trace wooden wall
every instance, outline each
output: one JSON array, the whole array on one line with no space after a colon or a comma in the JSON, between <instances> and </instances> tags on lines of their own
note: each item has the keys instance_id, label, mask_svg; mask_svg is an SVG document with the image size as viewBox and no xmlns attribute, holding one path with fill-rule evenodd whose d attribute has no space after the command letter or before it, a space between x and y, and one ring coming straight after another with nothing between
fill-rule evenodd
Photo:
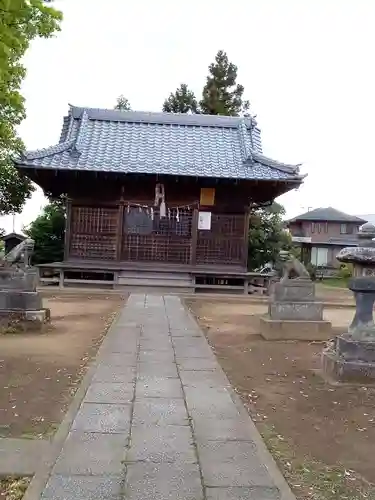
<instances>
[{"instance_id":1,"label":"wooden wall","mask_svg":"<svg viewBox=\"0 0 375 500\"><path fill-rule=\"evenodd\" d=\"M185 265L208 265L246 267L247 261L247 238L248 222L246 200L234 187L215 187L215 198L213 206L201 206L200 201L201 191L199 185L185 186L175 182L165 185L166 217L160 217L160 210L154 206L155 183L149 186L141 183L134 183L123 189L119 199L110 198L107 193L97 200L81 196L69 200L65 260L97 260L170 263ZM198 211L211 211L211 230L198 230Z\"/></svg>"}]
</instances>

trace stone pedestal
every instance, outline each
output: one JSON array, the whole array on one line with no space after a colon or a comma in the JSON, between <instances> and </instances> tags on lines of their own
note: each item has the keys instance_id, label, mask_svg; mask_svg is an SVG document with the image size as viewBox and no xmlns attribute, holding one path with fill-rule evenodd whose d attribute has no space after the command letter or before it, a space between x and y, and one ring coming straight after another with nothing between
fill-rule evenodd
<instances>
[{"instance_id":1,"label":"stone pedestal","mask_svg":"<svg viewBox=\"0 0 375 500\"><path fill-rule=\"evenodd\" d=\"M372 224L367 223L362 226L357 236L359 241L357 247L346 247L339 252L337 259L341 262L353 264L353 277L349 282L348 288L354 293L356 304L355 314L347 332L337 337L322 352L322 370L325 378L338 382L356 382L362 384L375 384L375 325L373 317L373 309L375 301L375 228Z\"/></svg>"},{"instance_id":2,"label":"stone pedestal","mask_svg":"<svg viewBox=\"0 0 375 500\"><path fill-rule=\"evenodd\" d=\"M309 341L316 340L328 340L331 336L331 324L323 319L323 303L319 302L315 300L315 288L314 283L306 279L290 279L275 284L271 294L268 309L268 315L260 320L261 335L267 340L305 340Z\"/></svg>"},{"instance_id":3,"label":"stone pedestal","mask_svg":"<svg viewBox=\"0 0 375 500\"><path fill-rule=\"evenodd\" d=\"M4 268L0 270L0 329L9 332L16 331L41 330L46 323L50 320L50 314L49 310L43 308L41 295L36 291L36 275L35 271L31 269L26 271L15 268Z\"/></svg>"},{"instance_id":4,"label":"stone pedestal","mask_svg":"<svg viewBox=\"0 0 375 500\"><path fill-rule=\"evenodd\" d=\"M346 337L345 334L335 338L327 348L323 350L322 357L322 368L326 377L334 381L342 382L375 383L375 341L365 341L355 340L350 337Z\"/></svg>"}]
</instances>

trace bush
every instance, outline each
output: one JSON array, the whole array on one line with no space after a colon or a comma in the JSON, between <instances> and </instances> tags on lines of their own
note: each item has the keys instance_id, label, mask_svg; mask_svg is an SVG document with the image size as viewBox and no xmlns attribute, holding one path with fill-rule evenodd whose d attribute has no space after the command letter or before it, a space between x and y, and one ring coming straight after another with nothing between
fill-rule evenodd
<instances>
[{"instance_id":1,"label":"bush","mask_svg":"<svg viewBox=\"0 0 375 500\"><path fill-rule=\"evenodd\" d=\"M314 265L310 263L309 262L306 266L306 270L309 272L311 280L314 281L316 280L317 276L317 267Z\"/></svg>"},{"instance_id":2,"label":"bush","mask_svg":"<svg viewBox=\"0 0 375 500\"><path fill-rule=\"evenodd\" d=\"M353 268L352 264L342 264L338 272L338 277L342 279L348 279L352 277L353 275Z\"/></svg>"}]
</instances>

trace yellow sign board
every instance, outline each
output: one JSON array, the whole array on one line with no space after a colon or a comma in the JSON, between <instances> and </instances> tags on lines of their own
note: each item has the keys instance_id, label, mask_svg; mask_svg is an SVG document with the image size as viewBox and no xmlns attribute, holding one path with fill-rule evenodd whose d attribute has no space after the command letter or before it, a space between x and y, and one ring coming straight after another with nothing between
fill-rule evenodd
<instances>
[{"instance_id":1,"label":"yellow sign board","mask_svg":"<svg viewBox=\"0 0 375 500\"><path fill-rule=\"evenodd\" d=\"M213 206L215 203L215 188L201 188L200 195L200 205L207 206Z\"/></svg>"}]
</instances>

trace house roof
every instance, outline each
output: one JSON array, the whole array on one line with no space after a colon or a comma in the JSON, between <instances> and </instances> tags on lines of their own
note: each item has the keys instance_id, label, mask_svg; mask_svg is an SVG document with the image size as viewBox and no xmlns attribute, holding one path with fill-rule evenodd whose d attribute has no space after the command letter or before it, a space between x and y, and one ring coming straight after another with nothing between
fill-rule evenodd
<instances>
[{"instance_id":1,"label":"house roof","mask_svg":"<svg viewBox=\"0 0 375 500\"><path fill-rule=\"evenodd\" d=\"M11 232L11 233L6 234L1 237L0 239L6 241L12 238L16 238L22 241L26 239L26 236L23 235L15 232Z\"/></svg>"},{"instance_id":2,"label":"house roof","mask_svg":"<svg viewBox=\"0 0 375 500\"><path fill-rule=\"evenodd\" d=\"M355 222L359 224L363 224L367 221L356 216L349 215L331 207L325 208L317 208L297 216L289 220L288 223L302 221L330 222Z\"/></svg>"},{"instance_id":3,"label":"house roof","mask_svg":"<svg viewBox=\"0 0 375 500\"><path fill-rule=\"evenodd\" d=\"M260 132L254 117L237 117L139 112L86 108L70 106L69 114L64 119L60 141L57 145L33 152L29 151L15 161L18 167L40 169L97 171L121 173L158 174L237 179L284 181L293 181L300 184L304 176L300 175L298 165L291 165L278 162L262 155Z\"/></svg>"}]
</instances>

